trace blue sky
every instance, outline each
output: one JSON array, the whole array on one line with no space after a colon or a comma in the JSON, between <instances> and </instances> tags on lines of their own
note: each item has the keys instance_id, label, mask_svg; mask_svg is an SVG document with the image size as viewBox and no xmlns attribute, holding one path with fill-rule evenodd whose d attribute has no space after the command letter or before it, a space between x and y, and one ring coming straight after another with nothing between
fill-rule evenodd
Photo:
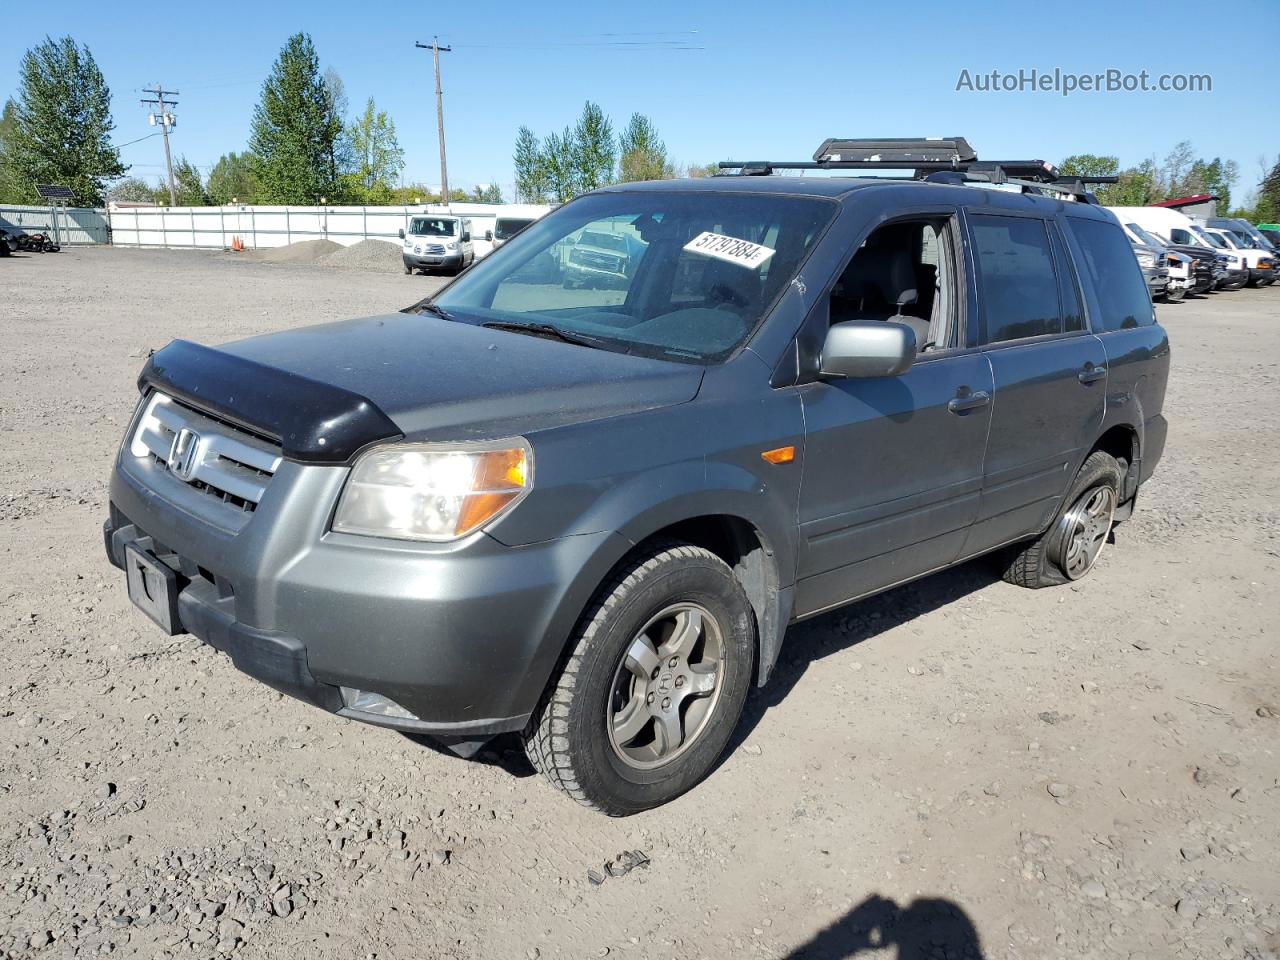
<instances>
[{"instance_id":1,"label":"blue sky","mask_svg":"<svg viewBox=\"0 0 1280 960\"><path fill-rule=\"evenodd\" d=\"M311 33L323 63L339 71L354 109L370 96L393 116L406 157L405 181L439 182L430 55L412 45L435 34L455 49L442 57L451 185L511 184L511 144L521 123L543 134L573 122L586 99L598 101L619 127L634 110L650 115L678 163L755 158L807 158L826 136L966 135L982 157L1058 159L1073 152L1111 153L1129 165L1190 138L1200 155L1235 159L1241 167L1237 198L1258 183L1259 156L1273 163L1279 151L1273 44L1280 22L1278 0L1239 0L1213 10L1199 0L1165 0L1157 4L1080 0L1056 8L996 0L978 4L809 3L796 5L748 0L725 4L501 3L452 4L437 17L429 4L386 7L314 0L310 2L126 4L64 2L52 6L6 3L0 41L0 97L14 94L22 51L48 35L70 34L91 47L112 88L117 144L153 133L138 102L140 88L158 81L181 92L173 148L206 171L224 151L243 149L261 82L287 35L300 30ZM962 68L973 74L1029 69L1210 74L1212 93L984 93L955 90ZM154 179L164 168L158 137L121 149L134 174Z\"/></svg>"}]
</instances>

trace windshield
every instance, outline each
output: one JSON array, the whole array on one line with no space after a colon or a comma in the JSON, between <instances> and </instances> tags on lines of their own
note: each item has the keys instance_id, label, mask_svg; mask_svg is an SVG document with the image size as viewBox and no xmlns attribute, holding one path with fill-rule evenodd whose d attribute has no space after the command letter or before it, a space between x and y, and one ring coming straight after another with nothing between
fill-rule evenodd
<instances>
[{"instance_id":1,"label":"windshield","mask_svg":"<svg viewBox=\"0 0 1280 960\"><path fill-rule=\"evenodd\" d=\"M1196 235L1210 245L1217 248L1224 249L1228 247L1221 238L1215 234L1199 226L1193 226L1192 229Z\"/></svg>"},{"instance_id":2,"label":"windshield","mask_svg":"<svg viewBox=\"0 0 1280 960\"><path fill-rule=\"evenodd\" d=\"M744 342L777 296L783 291L836 211L836 204L818 198L712 192L637 191L587 195L533 223L503 256L482 260L439 295L436 302L463 322L553 326L606 349L697 363L720 362Z\"/></svg>"},{"instance_id":3,"label":"windshield","mask_svg":"<svg viewBox=\"0 0 1280 960\"><path fill-rule=\"evenodd\" d=\"M1255 247L1256 245L1252 238L1247 234L1242 231L1236 230L1228 231L1228 239L1233 241L1235 246L1240 249L1247 249Z\"/></svg>"},{"instance_id":4,"label":"windshield","mask_svg":"<svg viewBox=\"0 0 1280 960\"><path fill-rule=\"evenodd\" d=\"M1150 246L1166 246L1167 244L1145 230L1139 225L1135 223L1125 224L1139 239L1143 243Z\"/></svg>"},{"instance_id":5,"label":"windshield","mask_svg":"<svg viewBox=\"0 0 1280 960\"><path fill-rule=\"evenodd\" d=\"M495 239L507 240L514 236L534 221L527 219L514 219L498 218L495 223L493 234Z\"/></svg>"},{"instance_id":6,"label":"windshield","mask_svg":"<svg viewBox=\"0 0 1280 960\"><path fill-rule=\"evenodd\" d=\"M411 220L409 233L416 236L450 237L455 235L457 221L446 218L416 217Z\"/></svg>"}]
</instances>

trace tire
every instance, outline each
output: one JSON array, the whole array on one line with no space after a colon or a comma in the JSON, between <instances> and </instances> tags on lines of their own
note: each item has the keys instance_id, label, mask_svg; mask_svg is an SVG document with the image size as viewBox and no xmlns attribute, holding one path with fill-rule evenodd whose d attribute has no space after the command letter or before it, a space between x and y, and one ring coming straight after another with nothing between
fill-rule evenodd
<instances>
[{"instance_id":1,"label":"tire","mask_svg":"<svg viewBox=\"0 0 1280 960\"><path fill-rule=\"evenodd\" d=\"M408 265L404 266L404 271L405 275L413 275L413 268Z\"/></svg>"},{"instance_id":2,"label":"tire","mask_svg":"<svg viewBox=\"0 0 1280 960\"><path fill-rule=\"evenodd\" d=\"M709 550L687 544L666 543L629 559L599 590L580 622L561 672L548 689L523 736L530 763L553 785L583 805L612 816L631 815L666 803L701 782L718 760L737 724L754 675L755 623L750 603L728 565Z\"/></svg>"},{"instance_id":3,"label":"tire","mask_svg":"<svg viewBox=\"0 0 1280 960\"><path fill-rule=\"evenodd\" d=\"M1113 456L1096 450L1084 462L1064 501L1065 505L1046 532L1014 549L1002 576L1007 582L1034 589L1078 580L1090 573L1103 550L1111 530L1123 480L1121 465Z\"/></svg>"}]
</instances>

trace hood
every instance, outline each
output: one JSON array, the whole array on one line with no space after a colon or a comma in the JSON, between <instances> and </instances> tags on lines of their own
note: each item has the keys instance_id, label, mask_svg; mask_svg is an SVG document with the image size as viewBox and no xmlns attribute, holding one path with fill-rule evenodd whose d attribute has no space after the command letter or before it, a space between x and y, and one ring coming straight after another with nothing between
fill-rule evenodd
<instances>
[{"instance_id":1,"label":"hood","mask_svg":"<svg viewBox=\"0 0 1280 960\"><path fill-rule=\"evenodd\" d=\"M209 348L177 340L153 356L140 379L258 431L281 439L288 457L305 461L344 462L367 443L400 435L413 441L494 438L691 401L699 389L704 370L699 366L597 350L538 337L479 327L426 315L394 314L289 330Z\"/></svg>"}]
</instances>

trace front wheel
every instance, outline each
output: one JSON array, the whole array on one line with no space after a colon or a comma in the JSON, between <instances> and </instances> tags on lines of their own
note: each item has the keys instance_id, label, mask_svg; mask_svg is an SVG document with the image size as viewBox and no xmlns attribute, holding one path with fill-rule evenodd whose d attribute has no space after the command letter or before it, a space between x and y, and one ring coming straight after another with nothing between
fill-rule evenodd
<instances>
[{"instance_id":1,"label":"front wheel","mask_svg":"<svg viewBox=\"0 0 1280 960\"><path fill-rule=\"evenodd\" d=\"M718 556L700 547L672 542L635 557L600 588L581 624L561 674L544 697L524 736L530 762L556 787L583 804L612 816L630 815L669 802L701 781L719 758L737 723L750 686L755 657L755 625L750 603L730 568Z\"/></svg>"},{"instance_id":2,"label":"front wheel","mask_svg":"<svg viewBox=\"0 0 1280 960\"><path fill-rule=\"evenodd\" d=\"M1067 507L1041 536L1015 549L1003 573L1005 581L1026 587L1037 588L1079 580L1093 569L1107 542L1113 523L1123 479L1120 465L1114 457L1102 451L1094 451L1084 462L1065 500Z\"/></svg>"}]
</instances>

